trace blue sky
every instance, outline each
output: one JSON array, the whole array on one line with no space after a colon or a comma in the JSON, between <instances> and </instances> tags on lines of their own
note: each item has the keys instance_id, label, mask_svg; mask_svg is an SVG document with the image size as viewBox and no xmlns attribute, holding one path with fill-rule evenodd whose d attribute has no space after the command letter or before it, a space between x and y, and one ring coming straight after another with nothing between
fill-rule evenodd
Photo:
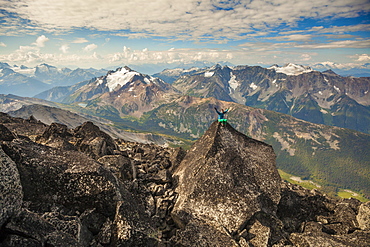
<instances>
[{"instance_id":1,"label":"blue sky","mask_svg":"<svg viewBox=\"0 0 370 247\"><path fill-rule=\"evenodd\" d=\"M61 0L57 1L41 0L0 0L0 62L30 66L45 63L60 67L103 68L134 64L165 64L169 67L180 63L211 62L227 61L236 65L266 65L292 63L314 66L319 63L327 64L342 68L361 67L370 62L370 0L276 0L272 1L258 0L233 0L229 1L209 0L202 1L184 0L104 0Z\"/></svg>"}]
</instances>

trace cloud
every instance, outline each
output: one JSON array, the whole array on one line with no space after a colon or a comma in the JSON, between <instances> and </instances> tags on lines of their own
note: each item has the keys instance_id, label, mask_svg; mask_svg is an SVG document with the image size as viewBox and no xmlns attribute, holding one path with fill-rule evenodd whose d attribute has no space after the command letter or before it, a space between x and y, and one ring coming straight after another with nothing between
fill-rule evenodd
<instances>
[{"instance_id":1,"label":"cloud","mask_svg":"<svg viewBox=\"0 0 370 247\"><path fill-rule=\"evenodd\" d=\"M165 63L169 64L178 63L189 63L193 62L202 61L218 62L224 60L231 59L233 56L230 51L225 50L213 49L178 49L172 48L168 50L162 51L152 51L146 48L142 50L133 50L125 46L124 45L123 52L116 53L108 55L109 63L121 63L130 64L134 63L138 64L143 63Z\"/></svg>"},{"instance_id":2,"label":"cloud","mask_svg":"<svg viewBox=\"0 0 370 247\"><path fill-rule=\"evenodd\" d=\"M301 42L303 41L307 41L311 40L312 36L311 34L291 34L293 35L280 36L268 38L265 39L271 39L279 41L297 41Z\"/></svg>"},{"instance_id":3,"label":"cloud","mask_svg":"<svg viewBox=\"0 0 370 247\"><path fill-rule=\"evenodd\" d=\"M35 45L39 47L44 47L46 42L49 41L49 37L48 39L45 35L42 35L37 38L35 43L32 43Z\"/></svg>"},{"instance_id":4,"label":"cloud","mask_svg":"<svg viewBox=\"0 0 370 247\"><path fill-rule=\"evenodd\" d=\"M281 25L294 26L301 20L308 18L312 19L333 18L343 18L357 17L361 13L370 11L370 6L366 0L343 0L339 1L323 0L300 1L296 0L279 0L275 1L265 0L242 0L234 1L212 0L197 1L193 0L185 1L177 1L159 0L155 1L133 0L122 1L118 0L108 0L104 1L96 0L73 1L67 0L52 1L42 0L21 0L17 1L2 1L4 10L23 20L29 20L28 29L41 28L47 31L54 32L58 30L66 32L77 29L89 29L99 31L110 31L119 35L137 38L142 36L171 37L175 39L211 41L224 42L231 39L239 40L246 37L249 33L253 34L257 28L266 31L270 31ZM23 28L20 24L17 28Z\"/></svg>"},{"instance_id":5,"label":"cloud","mask_svg":"<svg viewBox=\"0 0 370 247\"><path fill-rule=\"evenodd\" d=\"M366 61L370 61L370 56L367 54L361 54L363 55L359 55L357 61L362 61L360 62Z\"/></svg>"},{"instance_id":6,"label":"cloud","mask_svg":"<svg viewBox=\"0 0 370 247\"><path fill-rule=\"evenodd\" d=\"M326 43L310 44L304 44L294 46L297 48L312 49L325 49L344 48L362 48L366 49L370 47L370 39L366 40L351 40L335 41Z\"/></svg>"},{"instance_id":7,"label":"cloud","mask_svg":"<svg viewBox=\"0 0 370 247\"><path fill-rule=\"evenodd\" d=\"M64 53L67 53L70 47L66 44L63 45L58 49Z\"/></svg>"},{"instance_id":8,"label":"cloud","mask_svg":"<svg viewBox=\"0 0 370 247\"><path fill-rule=\"evenodd\" d=\"M89 41L84 38L78 38L75 40L71 42L74 43L86 43Z\"/></svg>"},{"instance_id":9,"label":"cloud","mask_svg":"<svg viewBox=\"0 0 370 247\"><path fill-rule=\"evenodd\" d=\"M311 55L307 54L302 54L300 58L302 58L299 60L304 61L308 61L312 59Z\"/></svg>"},{"instance_id":10,"label":"cloud","mask_svg":"<svg viewBox=\"0 0 370 247\"><path fill-rule=\"evenodd\" d=\"M0 43L0 47L7 47L7 45L5 43L1 42Z\"/></svg>"},{"instance_id":11,"label":"cloud","mask_svg":"<svg viewBox=\"0 0 370 247\"><path fill-rule=\"evenodd\" d=\"M87 52L95 50L98 46L95 44L91 44L87 45L87 46L82 49Z\"/></svg>"}]
</instances>

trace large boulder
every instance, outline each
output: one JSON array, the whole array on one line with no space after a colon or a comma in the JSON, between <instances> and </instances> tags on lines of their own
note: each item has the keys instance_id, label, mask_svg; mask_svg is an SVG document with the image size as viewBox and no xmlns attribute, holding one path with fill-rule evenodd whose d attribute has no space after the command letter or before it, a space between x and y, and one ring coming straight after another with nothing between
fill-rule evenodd
<instances>
[{"instance_id":1,"label":"large boulder","mask_svg":"<svg viewBox=\"0 0 370 247\"><path fill-rule=\"evenodd\" d=\"M16 165L6 154L0 146L0 208L0 227L10 218L14 215L16 215L21 208L23 195L22 190L19 174Z\"/></svg>"},{"instance_id":2,"label":"large boulder","mask_svg":"<svg viewBox=\"0 0 370 247\"><path fill-rule=\"evenodd\" d=\"M190 242L195 243L197 239L208 239L207 235L213 236L217 233L223 239L228 238L229 242L239 238L239 233L248 225L252 225L257 215L265 215L269 218L275 218L278 203L280 199L280 185L281 179L275 165L275 153L270 145L250 138L234 129L228 124L224 126L215 121L207 131L191 148L181 163L174 172L173 176L177 183L176 193L180 194L172 212L172 216L174 220L187 236L186 243L181 235L177 237L176 243L186 245ZM218 242L209 236L209 242L203 245L224 246L224 240Z\"/></svg>"},{"instance_id":3,"label":"large boulder","mask_svg":"<svg viewBox=\"0 0 370 247\"><path fill-rule=\"evenodd\" d=\"M370 231L370 201L369 201L365 203L364 203L359 207L359 211L357 216L357 220L360 228L363 230L365 230Z\"/></svg>"},{"instance_id":4,"label":"large boulder","mask_svg":"<svg viewBox=\"0 0 370 247\"><path fill-rule=\"evenodd\" d=\"M78 149L78 150L87 154L92 158L96 159L105 155L109 155L113 154L117 147L114 141L111 136L106 133L101 131L99 127L88 121L82 125L77 127L73 130L74 132L74 136L76 139L75 145Z\"/></svg>"}]
</instances>

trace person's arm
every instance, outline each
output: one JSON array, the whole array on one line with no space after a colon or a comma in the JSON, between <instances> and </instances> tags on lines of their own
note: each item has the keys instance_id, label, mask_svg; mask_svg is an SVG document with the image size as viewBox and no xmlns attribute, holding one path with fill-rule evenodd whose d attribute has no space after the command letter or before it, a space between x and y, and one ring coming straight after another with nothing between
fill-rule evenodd
<instances>
[{"instance_id":1,"label":"person's arm","mask_svg":"<svg viewBox=\"0 0 370 247\"><path fill-rule=\"evenodd\" d=\"M223 112L226 113L230 110L228 109L227 109Z\"/></svg>"},{"instance_id":2,"label":"person's arm","mask_svg":"<svg viewBox=\"0 0 370 247\"><path fill-rule=\"evenodd\" d=\"M221 114L217 109L215 106L214 108L218 114Z\"/></svg>"}]
</instances>

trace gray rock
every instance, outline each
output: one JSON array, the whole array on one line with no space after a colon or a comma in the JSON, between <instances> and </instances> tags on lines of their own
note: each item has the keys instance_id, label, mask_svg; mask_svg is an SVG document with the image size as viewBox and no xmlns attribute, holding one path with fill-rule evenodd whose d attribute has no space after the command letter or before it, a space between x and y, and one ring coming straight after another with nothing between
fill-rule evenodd
<instances>
[{"instance_id":1,"label":"gray rock","mask_svg":"<svg viewBox=\"0 0 370 247\"><path fill-rule=\"evenodd\" d=\"M130 181L134 179L134 175L135 171L133 171L130 158L120 155L106 155L98 159L98 163L99 162L105 165L105 167L111 169L118 178L123 181L126 180L130 180Z\"/></svg>"},{"instance_id":2,"label":"gray rock","mask_svg":"<svg viewBox=\"0 0 370 247\"><path fill-rule=\"evenodd\" d=\"M4 151L0 146L0 209L0 227L10 218L18 213L21 207L23 195L21 183L19 173L17 169L16 165Z\"/></svg>"},{"instance_id":3,"label":"gray rock","mask_svg":"<svg viewBox=\"0 0 370 247\"><path fill-rule=\"evenodd\" d=\"M111 240L113 229L112 229L113 227L112 222L108 217L106 221L102 226L102 228L101 228L97 237L97 241L102 244L108 244L112 241Z\"/></svg>"},{"instance_id":4,"label":"gray rock","mask_svg":"<svg viewBox=\"0 0 370 247\"><path fill-rule=\"evenodd\" d=\"M1 244L2 247L14 247L18 246L27 247L42 247L43 245L42 243L34 239L21 236L17 235L8 235L4 241Z\"/></svg>"},{"instance_id":5,"label":"gray rock","mask_svg":"<svg viewBox=\"0 0 370 247\"><path fill-rule=\"evenodd\" d=\"M341 235L330 235L322 232L320 233L315 233L309 232L311 233L293 233L290 235L290 239L294 246L314 247L318 246L323 247L333 247L331 246L340 247L346 247L350 246L357 247L365 247L369 246L370 242L370 236L369 232L355 232L351 234Z\"/></svg>"},{"instance_id":6,"label":"gray rock","mask_svg":"<svg viewBox=\"0 0 370 247\"><path fill-rule=\"evenodd\" d=\"M370 231L370 201L367 202L363 204L359 207L359 211L357 217L356 217L360 228L363 230L365 230Z\"/></svg>"},{"instance_id":7,"label":"gray rock","mask_svg":"<svg viewBox=\"0 0 370 247\"><path fill-rule=\"evenodd\" d=\"M107 155L114 154L114 150L118 149L113 139L109 135L102 131L101 131L99 127L88 121L82 125L74 129L74 136L77 140L75 145L78 149L78 150L87 154L93 158L98 158Z\"/></svg>"},{"instance_id":8,"label":"gray rock","mask_svg":"<svg viewBox=\"0 0 370 247\"><path fill-rule=\"evenodd\" d=\"M280 197L280 177L276 168L274 151L271 146L248 137L232 128L229 124L222 126L218 122L214 122L207 131L191 148L174 173L174 177L177 181L176 193L180 194L172 212L172 217L180 228L186 231L188 223L195 219L202 219L206 225L213 225L217 229L224 229L231 237L246 226L247 222L255 213L262 212L275 215ZM203 225L201 233L194 230L193 234L207 234Z\"/></svg>"},{"instance_id":9,"label":"gray rock","mask_svg":"<svg viewBox=\"0 0 370 247\"><path fill-rule=\"evenodd\" d=\"M16 161L17 167L21 177L24 196L24 200L32 202L30 208L39 208L45 211L51 211L51 206L55 204L62 205L73 211L83 212L87 209L96 208L101 214L112 217L115 213L115 201L120 200L120 193L118 189L117 181L113 174L102 166L101 164L90 158L80 152L55 149L40 145L24 140L20 140L6 145L6 152L12 159Z\"/></svg>"},{"instance_id":10,"label":"gray rock","mask_svg":"<svg viewBox=\"0 0 370 247\"><path fill-rule=\"evenodd\" d=\"M11 218L10 222L4 226L6 230L28 238L31 238L43 243L46 241L46 236L57 230L54 226L43 219L37 214L26 209L22 209L17 216Z\"/></svg>"},{"instance_id":11,"label":"gray rock","mask_svg":"<svg viewBox=\"0 0 370 247\"><path fill-rule=\"evenodd\" d=\"M15 135L7 128L2 124L0 124L0 141L10 141L14 139L15 139Z\"/></svg>"}]
</instances>

